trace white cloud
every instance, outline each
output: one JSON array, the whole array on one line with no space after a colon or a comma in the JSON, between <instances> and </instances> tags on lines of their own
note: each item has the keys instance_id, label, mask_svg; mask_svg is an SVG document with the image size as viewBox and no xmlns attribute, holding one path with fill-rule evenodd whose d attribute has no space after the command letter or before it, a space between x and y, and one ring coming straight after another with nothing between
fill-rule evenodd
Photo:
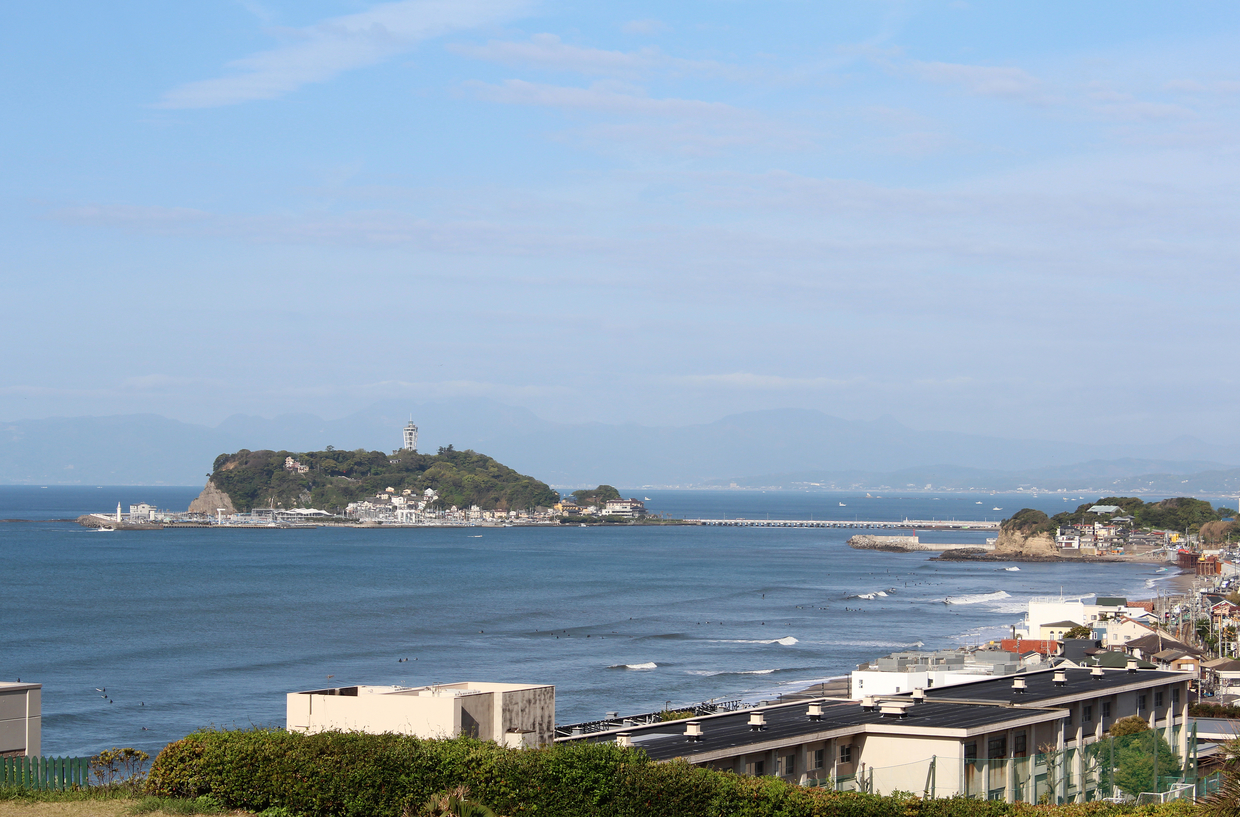
<instances>
[{"instance_id":1,"label":"white cloud","mask_svg":"<svg viewBox=\"0 0 1240 817\"><path fill-rule=\"evenodd\" d=\"M822 377L802 378L795 378L746 372L735 372L724 374L688 375L671 377L667 379L682 385L704 387L716 387L752 390L780 390L847 386L859 382L855 380Z\"/></svg>"},{"instance_id":2,"label":"white cloud","mask_svg":"<svg viewBox=\"0 0 1240 817\"><path fill-rule=\"evenodd\" d=\"M670 31L670 27L662 21L655 19L643 19L630 21L622 25L621 30L625 33L629 34L654 35Z\"/></svg>"},{"instance_id":3,"label":"white cloud","mask_svg":"<svg viewBox=\"0 0 1240 817\"><path fill-rule=\"evenodd\" d=\"M928 62L912 61L909 65L910 70L922 80L939 84L958 85L970 94L1044 105L1048 101L1040 80L1022 69L1013 67L992 67L939 62Z\"/></svg>"},{"instance_id":4,"label":"white cloud","mask_svg":"<svg viewBox=\"0 0 1240 817\"><path fill-rule=\"evenodd\" d=\"M769 67L754 69L707 60L691 60L669 56L653 46L629 52L583 47L564 43L559 36L549 33L540 33L523 42L499 41L493 40L483 45L450 44L448 50L458 55L507 65L531 67L546 70L571 71L586 74L616 76L633 76L657 71L663 74L708 76L739 81L749 81L773 75Z\"/></svg>"},{"instance_id":5,"label":"white cloud","mask_svg":"<svg viewBox=\"0 0 1240 817\"><path fill-rule=\"evenodd\" d=\"M506 19L519 13L528 3L524 0L403 0L376 5L366 12L334 18L303 28L284 32L288 41L282 46L234 61L228 66L236 71L226 76L184 84L167 92L159 106L166 108L208 108L279 97L308 84L326 81L345 71L372 65L413 48L419 42L444 34Z\"/></svg>"},{"instance_id":6,"label":"white cloud","mask_svg":"<svg viewBox=\"0 0 1240 817\"><path fill-rule=\"evenodd\" d=\"M613 51L575 46L566 44L557 35L544 33L533 35L528 42L513 42L491 41L482 46L454 44L447 47L453 53L472 58L512 65L530 65L539 68L597 74L623 74L651 68L667 61L657 49L649 48L634 52Z\"/></svg>"},{"instance_id":7,"label":"white cloud","mask_svg":"<svg viewBox=\"0 0 1240 817\"><path fill-rule=\"evenodd\" d=\"M511 79L497 85L476 82L468 84L480 98L497 103L530 105L595 111L632 115L727 119L749 115L745 111L723 103L674 98L652 98L629 86L607 81L594 83L589 88L558 86Z\"/></svg>"}]
</instances>

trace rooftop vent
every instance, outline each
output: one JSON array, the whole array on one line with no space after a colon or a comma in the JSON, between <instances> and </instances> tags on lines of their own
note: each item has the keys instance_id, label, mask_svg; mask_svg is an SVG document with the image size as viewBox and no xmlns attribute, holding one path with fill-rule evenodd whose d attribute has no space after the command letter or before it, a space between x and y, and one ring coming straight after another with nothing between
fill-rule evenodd
<instances>
[{"instance_id":1,"label":"rooftop vent","mask_svg":"<svg viewBox=\"0 0 1240 817\"><path fill-rule=\"evenodd\" d=\"M626 732L621 732L616 734L616 744L621 747L632 747L633 745L631 734Z\"/></svg>"},{"instance_id":2,"label":"rooftop vent","mask_svg":"<svg viewBox=\"0 0 1240 817\"><path fill-rule=\"evenodd\" d=\"M1025 679L1018 677L1013 680L1012 687L1013 692L1017 694L1023 694L1026 690L1027 685Z\"/></svg>"},{"instance_id":3,"label":"rooftop vent","mask_svg":"<svg viewBox=\"0 0 1240 817\"><path fill-rule=\"evenodd\" d=\"M752 731L760 731L764 730L766 725L764 713L759 711L751 714L749 718L749 726Z\"/></svg>"},{"instance_id":4,"label":"rooftop vent","mask_svg":"<svg viewBox=\"0 0 1240 817\"><path fill-rule=\"evenodd\" d=\"M822 716L822 703L810 703L808 709L808 718L812 721L820 721Z\"/></svg>"},{"instance_id":5,"label":"rooftop vent","mask_svg":"<svg viewBox=\"0 0 1240 817\"><path fill-rule=\"evenodd\" d=\"M609 721L617 720L618 716L618 711L610 711L605 714L605 719Z\"/></svg>"},{"instance_id":6,"label":"rooftop vent","mask_svg":"<svg viewBox=\"0 0 1240 817\"><path fill-rule=\"evenodd\" d=\"M902 700L900 701L884 701L880 706L880 712L884 717L893 716L891 717L903 718L907 717L908 710L914 706L914 702L910 700Z\"/></svg>"},{"instance_id":7,"label":"rooftop vent","mask_svg":"<svg viewBox=\"0 0 1240 817\"><path fill-rule=\"evenodd\" d=\"M696 721L689 721L686 725L685 735L688 741L693 742L700 742L703 738L703 730L700 722Z\"/></svg>"},{"instance_id":8,"label":"rooftop vent","mask_svg":"<svg viewBox=\"0 0 1240 817\"><path fill-rule=\"evenodd\" d=\"M1135 658L1130 657L1127 661L1126 665L1126 669L1128 673L1136 673L1138 669L1138 664Z\"/></svg>"},{"instance_id":9,"label":"rooftop vent","mask_svg":"<svg viewBox=\"0 0 1240 817\"><path fill-rule=\"evenodd\" d=\"M1053 682L1055 686L1061 687L1066 685L1067 681L1066 670L1055 670L1053 677Z\"/></svg>"},{"instance_id":10,"label":"rooftop vent","mask_svg":"<svg viewBox=\"0 0 1240 817\"><path fill-rule=\"evenodd\" d=\"M874 711L876 705L874 696L863 696L861 700L861 706L864 711Z\"/></svg>"},{"instance_id":11,"label":"rooftop vent","mask_svg":"<svg viewBox=\"0 0 1240 817\"><path fill-rule=\"evenodd\" d=\"M915 688L912 693L911 698L916 702L925 702L926 696L925 689L921 688Z\"/></svg>"},{"instance_id":12,"label":"rooftop vent","mask_svg":"<svg viewBox=\"0 0 1240 817\"><path fill-rule=\"evenodd\" d=\"M1091 671L1091 676L1095 679L1101 680L1106 675L1103 669L1100 665L1094 667Z\"/></svg>"}]
</instances>

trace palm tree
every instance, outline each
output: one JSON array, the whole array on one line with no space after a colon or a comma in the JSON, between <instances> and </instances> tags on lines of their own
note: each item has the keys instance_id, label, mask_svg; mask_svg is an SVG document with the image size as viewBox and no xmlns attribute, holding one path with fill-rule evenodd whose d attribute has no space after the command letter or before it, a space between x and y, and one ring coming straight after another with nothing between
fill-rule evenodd
<instances>
[{"instance_id":1,"label":"palm tree","mask_svg":"<svg viewBox=\"0 0 1240 817\"><path fill-rule=\"evenodd\" d=\"M497 817L496 813L485 805L468 800L469 790L467 786L459 786L451 790L439 793L433 796L425 803L417 813L417 817ZM414 817L406 807L402 817Z\"/></svg>"}]
</instances>

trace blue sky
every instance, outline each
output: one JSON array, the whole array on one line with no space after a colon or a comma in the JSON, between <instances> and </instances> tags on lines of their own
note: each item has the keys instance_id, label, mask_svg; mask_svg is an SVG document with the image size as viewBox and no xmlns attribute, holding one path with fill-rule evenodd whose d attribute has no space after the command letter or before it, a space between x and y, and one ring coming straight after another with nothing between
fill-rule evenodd
<instances>
[{"instance_id":1,"label":"blue sky","mask_svg":"<svg viewBox=\"0 0 1240 817\"><path fill-rule=\"evenodd\" d=\"M230 414L304 411L339 417L379 399L486 396L565 421L689 423L756 408L808 407L859 420L890 414L911 426L1062 439L1165 439L1184 433L1235 443L1236 337L1238 6L1221 4L743 1L577 4L520 0L220 2L10 4L4 13L0 201L6 309L0 419L149 412L212 425Z\"/></svg>"}]
</instances>

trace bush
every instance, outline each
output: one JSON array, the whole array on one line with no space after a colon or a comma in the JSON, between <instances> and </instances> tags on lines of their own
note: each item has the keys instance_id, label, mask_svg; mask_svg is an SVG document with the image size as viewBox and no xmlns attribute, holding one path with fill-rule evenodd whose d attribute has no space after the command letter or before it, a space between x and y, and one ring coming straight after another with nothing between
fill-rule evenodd
<instances>
[{"instance_id":1,"label":"bush","mask_svg":"<svg viewBox=\"0 0 1240 817\"><path fill-rule=\"evenodd\" d=\"M772 777L748 777L693 766L683 761L655 763L639 750L608 744L573 744L519 751L469 738L426 740L406 736L330 732L314 735L257 729L197 732L167 746L153 764L146 787L149 795L203 801L273 815L312 815L316 817L391 817L417 813L434 797L466 785L470 799L506 816L576 817L944 817L1096 817L1125 814L1179 817L1178 806L1120 807L1099 803L1060 807L1039 807L957 798L924 801L910 794L888 797L802 788Z\"/></svg>"}]
</instances>

